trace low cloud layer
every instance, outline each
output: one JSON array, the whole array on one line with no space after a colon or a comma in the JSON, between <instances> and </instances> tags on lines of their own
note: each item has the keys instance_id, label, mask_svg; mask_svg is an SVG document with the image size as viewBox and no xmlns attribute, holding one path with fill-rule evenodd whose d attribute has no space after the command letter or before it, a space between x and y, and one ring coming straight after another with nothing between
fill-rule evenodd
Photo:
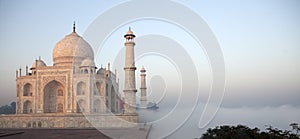
<instances>
[{"instance_id":1,"label":"low cloud layer","mask_svg":"<svg viewBox=\"0 0 300 139\"><path fill-rule=\"evenodd\" d=\"M277 107L268 107L270 106L262 107L250 107L230 108L220 107L214 118L210 121L208 125L201 129L198 126L200 116L203 111L204 104L199 104L188 120L182 125L184 126L174 127L169 126L168 128L176 130L175 132L165 133L166 129L165 129L169 123L163 121L157 121L153 123L153 128L150 134L150 138L154 138L161 137L165 135L170 134L167 138L179 138L177 139L186 138L194 138L199 137L203 133L209 128L214 128L215 126L226 125L235 125L242 124L251 127L257 127L262 130L264 130L266 125L270 125L278 128L284 130L290 130L289 124L293 122L300 123L300 108L288 105L284 105ZM166 119L171 118L168 120L173 123L182 120L180 116L176 117L170 117L166 116L170 108L161 108L159 112L147 112L147 117L153 121L158 120L163 117ZM182 109L178 110L182 113L185 113L191 111L188 107L187 109Z\"/></svg>"}]
</instances>

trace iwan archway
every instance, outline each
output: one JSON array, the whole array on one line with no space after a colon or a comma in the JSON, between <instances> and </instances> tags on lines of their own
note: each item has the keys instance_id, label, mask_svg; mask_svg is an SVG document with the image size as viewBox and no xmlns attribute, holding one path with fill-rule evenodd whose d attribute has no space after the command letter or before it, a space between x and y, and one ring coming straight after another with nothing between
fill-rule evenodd
<instances>
[{"instance_id":1,"label":"iwan archway","mask_svg":"<svg viewBox=\"0 0 300 139\"><path fill-rule=\"evenodd\" d=\"M49 113L64 112L64 96L65 96L64 92L65 90L62 84L54 80L50 82L44 87L44 113Z\"/></svg>"}]
</instances>

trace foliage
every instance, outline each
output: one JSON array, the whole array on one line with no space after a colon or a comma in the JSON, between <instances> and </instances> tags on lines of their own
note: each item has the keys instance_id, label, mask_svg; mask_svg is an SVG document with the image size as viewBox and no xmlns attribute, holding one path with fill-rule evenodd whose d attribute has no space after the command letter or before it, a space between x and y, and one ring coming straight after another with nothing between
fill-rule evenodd
<instances>
[{"instance_id":1,"label":"foliage","mask_svg":"<svg viewBox=\"0 0 300 139\"><path fill-rule=\"evenodd\" d=\"M299 127L298 123L291 123L290 126L292 127L292 131L293 130L296 132L297 136L300 129L300 125Z\"/></svg>"},{"instance_id":2,"label":"foliage","mask_svg":"<svg viewBox=\"0 0 300 139\"><path fill-rule=\"evenodd\" d=\"M201 139L299 139L299 137L295 134L290 131L285 130L285 131L280 130L277 128L273 128L272 126L268 126L266 129L266 131L260 132L261 131L257 128L250 128L246 126L242 125L232 126L225 125L223 126L218 126L213 129L209 128L201 137Z\"/></svg>"},{"instance_id":3,"label":"foliage","mask_svg":"<svg viewBox=\"0 0 300 139\"><path fill-rule=\"evenodd\" d=\"M16 112L16 103L14 102L13 101L10 105L9 107L9 105L1 106L0 109L0 114L15 114Z\"/></svg>"}]
</instances>

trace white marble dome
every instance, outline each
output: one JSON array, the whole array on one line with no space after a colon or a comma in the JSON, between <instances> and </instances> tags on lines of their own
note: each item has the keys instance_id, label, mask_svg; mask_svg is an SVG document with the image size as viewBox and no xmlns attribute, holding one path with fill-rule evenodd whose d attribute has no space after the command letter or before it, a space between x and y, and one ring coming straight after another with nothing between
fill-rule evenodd
<instances>
[{"instance_id":1,"label":"white marble dome","mask_svg":"<svg viewBox=\"0 0 300 139\"><path fill-rule=\"evenodd\" d=\"M96 67L94 61L92 59L88 58L84 59L81 63L80 67Z\"/></svg>"},{"instance_id":2,"label":"white marble dome","mask_svg":"<svg viewBox=\"0 0 300 139\"><path fill-rule=\"evenodd\" d=\"M80 36L75 32L72 32L72 33L66 36L56 44L55 48L54 46L52 57L53 56L54 65L62 65L68 63L72 63L76 60L74 59L80 59L82 60L87 58L94 59L94 55L92 47Z\"/></svg>"}]
</instances>

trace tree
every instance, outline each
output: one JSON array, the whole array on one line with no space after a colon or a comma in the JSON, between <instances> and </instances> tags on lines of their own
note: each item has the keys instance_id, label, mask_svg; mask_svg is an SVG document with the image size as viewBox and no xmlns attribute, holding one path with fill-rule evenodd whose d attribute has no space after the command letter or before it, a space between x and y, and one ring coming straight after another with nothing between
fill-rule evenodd
<instances>
[{"instance_id":1,"label":"tree","mask_svg":"<svg viewBox=\"0 0 300 139\"><path fill-rule=\"evenodd\" d=\"M10 107L11 105L12 110L14 110L15 112L16 108L16 102L11 102Z\"/></svg>"},{"instance_id":2,"label":"tree","mask_svg":"<svg viewBox=\"0 0 300 139\"><path fill-rule=\"evenodd\" d=\"M9 107L8 105L2 106L0 108L0 114L15 114L16 112L16 103L14 102L12 102Z\"/></svg>"},{"instance_id":3,"label":"tree","mask_svg":"<svg viewBox=\"0 0 300 139\"><path fill-rule=\"evenodd\" d=\"M261 131L257 128L250 128L246 126L242 125L232 126L225 125L223 126L218 126L213 129L209 128L201 137L201 139L242 139L240 138L247 139L293 139L299 139L296 134L291 133L291 131L286 131L288 130L283 131L278 129L279 128L274 128L271 126L269 126L267 127L265 132L259 132Z\"/></svg>"},{"instance_id":4,"label":"tree","mask_svg":"<svg viewBox=\"0 0 300 139\"><path fill-rule=\"evenodd\" d=\"M299 136L298 133L300 129L299 125L297 124L299 123L291 123L290 126L292 127L292 131L293 130L297 133L295 134Z\"/></svg>"},{"instance_id":5,"label":"tree","mask_svg":"<svg viewBox=\"0 0 300 139\"><path fill-rule=\"evenodd\" d=\"M256 138L259 134L259 129L257 128L252 129L243 125L233 126L223 125L225 126L217 126L217 127L213 129L209 128L206 133L203 134L201 138L202 139L238 139L242 138L245 139L249 139Z\"/></svg>"},{"instance_id":6,"label":"tree","mask_svg":"<svg viewBox=\"0 0 300 139\"><path fill-rule=\"evenodd\" d=\"M284 139L288 138L293 139L298 139L296 135L287 130L283 131L277 128L273 128L272 126L267 126L266 131L268 132L266 132L270 138L279 139Z\"/></svg>"}]
</instances>

